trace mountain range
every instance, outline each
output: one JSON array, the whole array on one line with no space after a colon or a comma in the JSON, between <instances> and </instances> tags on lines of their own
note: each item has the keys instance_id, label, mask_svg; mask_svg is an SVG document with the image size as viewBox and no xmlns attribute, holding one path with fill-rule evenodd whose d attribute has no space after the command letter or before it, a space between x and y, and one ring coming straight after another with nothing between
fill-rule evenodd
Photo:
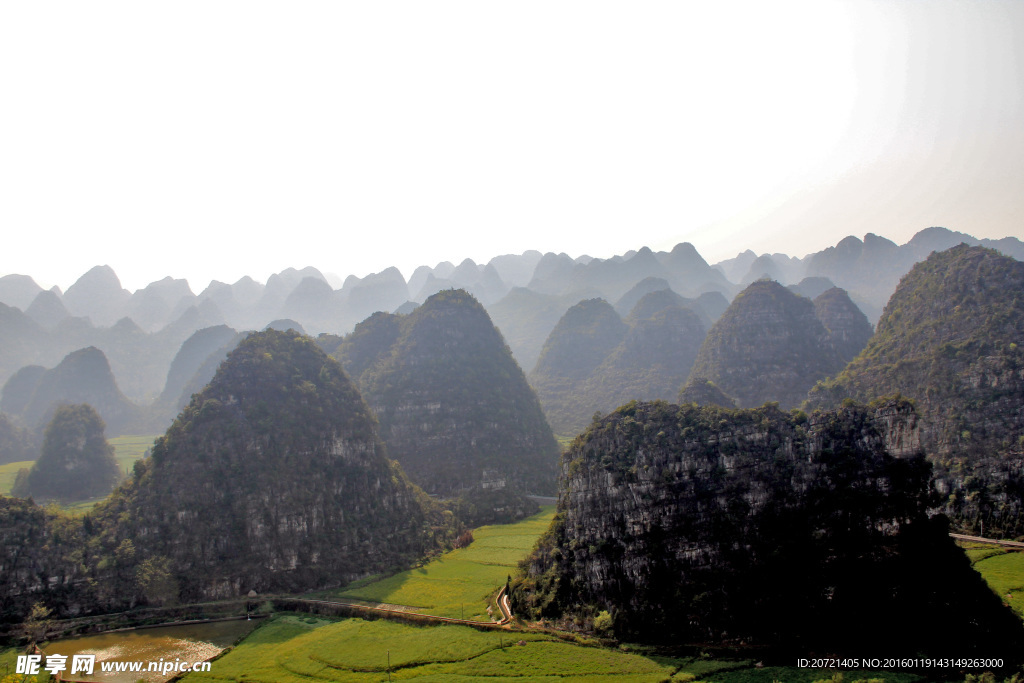
<instances>
[{"instance_id":1,"label":"mountain range","mask_svg":"<svg viewBox=\"0 0 1024 683\"><path fill-rule=\"evenodd\" d=\"M604 259L533 251L495 257L484 265L468 260L418 267L407 282L395 267L361 278L350 275L337 290L317 268L287 269L270 277L264 285L246 276L232 284L214 281L197 296L184 280L166 277L132 293L124 289L111 267L95 266L64 292L57 288L43 290L29 275L13 274L0 277L0 385L26 366L53 368L74 351L94 346L104 353L120 392L137 405L167 404L165 391L171 364L185 340L200 329L225 325L236 331L262 329L273 321L288 320L274 328L295 327L311 334L346 334L375 311L407 313L440 289L459 287L473 294L487 310L524 372L533 373L546 339L570 307L586 299L603 298L624 317L645 294L666 289L684 298L697 299L709 318L701 320L709 328L734 297L751 282L767 275L811 298L834 286L842 287L870 321L874 323L902 275L931 252L963 243L992 247L1018 260L1024 259L1024 244L1019 239L981 240L942 228L927 228L902 246L872 234L845 238L835 246L804 257L747 252L710 266L689 243L659 253L645 248ZM165 425L172 414L165 410L156 424Z\"/></svg>"}]
</instances>

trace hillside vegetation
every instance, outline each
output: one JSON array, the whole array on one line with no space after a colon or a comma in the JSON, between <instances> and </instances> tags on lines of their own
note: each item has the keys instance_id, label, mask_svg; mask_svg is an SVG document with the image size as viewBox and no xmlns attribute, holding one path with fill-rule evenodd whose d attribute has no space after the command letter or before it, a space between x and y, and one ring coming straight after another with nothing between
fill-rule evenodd
<instances>
[{"instance_id":1,"label":"hillside vegetation","mask_svg":"<svg viewBox=\"0 0 1024 683\"><path fill-rule=\"evenodd\" d=\"M41 454L24 477L20 475L12 488L12 494L22 498L32 497L38 501L55 500L64 503L89 499L107 495L122 478L113 447L105 438L103 421L89 404L60 405L45 430Z\"/></svg>"},{"instance_id":2,"label":"hillside vegetation","mask_svg":"<svg viewBox=\"0 0 1024 683\"><path fill-rule=\"evenodd\" d=\"M481 304L464 290L444 290L433 295L406 317L378 314L364 321L338 345L337 356L353 376L380 423L380 432L390 454L426 492L444 497L457 497L475 489L551 494L554 490L558 447L533 391Z\"/></svg>"},{"instance_id":3,"label":"hillside vegetation","mask_svg":"<svg viewBox=\"0 0 1024 683\"><path fill-rule=\"evenodd\" d=\"M921 445L934 465L937 485L944 496L943 508L964 530L1011 536L1024 534L1024 296L1024 264L988 249L963 245L933 254L905 275L889 302L868 345L841 373L815 387L809 399L813 406L837 405L849 396L860 401L897 393L914 400L922 422Z\"/></svg>"},{"instance_id":4,"label":"hillside vegetation","mask_svg":"<svg viewBox=\"0 0 1024 683\"><path fill-rule=\"evenodd\" d=\"M742 407L755 407L769 401L778 402L784 409L799 406L814 383L841 369L843 362L828 331L817 316L813 302L770 280L757 280L741 292L709 331L700 348L690 373L691 377L709 379Z\"/></svg>"},{"instance_id":5,"label":"hillside vegetation","mask_svg":"<svg viewBox=\"0 0 1024 683\"><path fill-rule=\"evenodd\" d=\"M364 575L404 567L450 542L455 522L404 476L399 467L385 457L372 415L341 367L305 336L268 330L248 336L221 366L212 382L191 400L165 435L154 442L151 456L135 463L132 477L91 512L76 519L45 510L25 500L0 497L0 550L12 560L0 575L0 606L7 618L25 614L32 601L39 600L58 612L109 611L144 604L156 605L244 595L249 591L295 591L336 586Z\"/></svg>"},{"instance_id":6,"label":"hillside vegetation","mask_svg":"<svg viewBox=\"0 0 1024 683\"><path fill-rule=\"evenodd\" d=\"M711 318L695 304L666 289L643 293L624 322L613 307L602 299L585 300L569 309L548 337L539 360L530 377L553 428L562 436L574 435L584 428L596 412L608 412L631 400L667 400L675 397L690 371L707 330L705 321Z\"/></svg>"},{"instance_id":7,"label":"hillside vegetation","mask_svg":"<svg viewBox=\"0 0 1024 683\"><path fill-rule=\"evenodd\" d=\"M1024 629L984 584L946 534L944 520L930 518L930 465L913 447L915 415L907 402L891 401L868 407L854 405L809 416L768 406L748 411L659 403L631 403L589 426L563 457L560 502L554 523L524 566L526 577L513 583L513 609L522 615L592 628L612 628L618 636L666 642L753 643L782 646L793 652L885 647L909 654L947 651L1024 653Z\"/></svg>"}]
</instances>

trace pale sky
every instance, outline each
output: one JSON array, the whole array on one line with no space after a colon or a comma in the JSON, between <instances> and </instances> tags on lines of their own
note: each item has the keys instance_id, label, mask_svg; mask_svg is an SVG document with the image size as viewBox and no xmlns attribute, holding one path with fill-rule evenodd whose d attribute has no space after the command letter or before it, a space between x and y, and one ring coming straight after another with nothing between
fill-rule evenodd
<instances>
[{"instance_id":1,"label":"pale sky","mask_svg":"<svg viewBox=\"0 0 1024 683\"><path fill-rule=\"evenodd\" d=\"M324 2L115 1L0 2L0 274L22 273L65 289L93 265L110 264L130 290L168 275L187 278L197 294L213 279L232 282L247 274L261 281L288 266L363 276L395 264L407 278L416 266L534 249L605 257L647 245L658 251L688 240L712 263L746 248L801 256L831 245L846 235L875 232L901 243L932 224L992 238L1024 235L1024 3L1015 0L803 2L402 1Z\"/></svg>"}]
</instances>

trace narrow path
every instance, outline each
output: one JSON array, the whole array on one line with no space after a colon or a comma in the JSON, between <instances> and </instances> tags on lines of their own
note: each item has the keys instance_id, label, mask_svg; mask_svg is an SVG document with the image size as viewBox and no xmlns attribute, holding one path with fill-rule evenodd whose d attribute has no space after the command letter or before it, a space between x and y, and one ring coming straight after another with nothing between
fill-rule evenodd
<instances>
[{"instance_id":1,"label":"narrow path","mask_svg":"<svg viewBox=\"0 0 1024 683\"><path fill-rule=\"evenodd\" d=\"M949 536L955 539L959 540L992 544L1009 548L1020 549L1024 550L1024 542L1011 541L996 539L991 539L977 536L973 536L960 534L950 533Z\"/></svg>"}]
</instances>

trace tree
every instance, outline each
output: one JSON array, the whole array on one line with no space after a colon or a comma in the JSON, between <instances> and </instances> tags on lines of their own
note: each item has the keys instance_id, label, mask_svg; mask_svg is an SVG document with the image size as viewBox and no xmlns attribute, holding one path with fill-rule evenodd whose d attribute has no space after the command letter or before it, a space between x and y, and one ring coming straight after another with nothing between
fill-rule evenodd
<instances>
[{"instance_id":1,"label":"tree","mask_svg":"<svg viewBox=\"0 0 1024 683\"><path fill-rule=\"evenodd\" d=\"M35 602L32 607L30 613L23 626L25 632L32 642L37 642L45 640L46 634L52 626L52 610L39 602Z\"/></svg>"},{"instance_id":2,"label":"tree","mask_svg":"<svg viewBox=\"0 0 1024 683\"><path fill-rule=\"evenodd\" d=\"M104 437L105 423L89 404L59 406L44 433L44 441L40 456L29 472L24 493L39 499L54 499L64 502L88 499L107 495L120 480L120 470L114 456L114 450Z\"/></svg>"},{"instance_id":3,"label":"tree","mask_svg":"<svg viewBox=\"0 0 1024 683\"><path fill-rule=\"evenodd\" d=\"M176 604L178 596L178 585L171 571L170 560L162 556L155 556L146 559L139 565L136 571L136 577L139 588L147 603L153 605Z\"/></svg>"}]
</instances>

